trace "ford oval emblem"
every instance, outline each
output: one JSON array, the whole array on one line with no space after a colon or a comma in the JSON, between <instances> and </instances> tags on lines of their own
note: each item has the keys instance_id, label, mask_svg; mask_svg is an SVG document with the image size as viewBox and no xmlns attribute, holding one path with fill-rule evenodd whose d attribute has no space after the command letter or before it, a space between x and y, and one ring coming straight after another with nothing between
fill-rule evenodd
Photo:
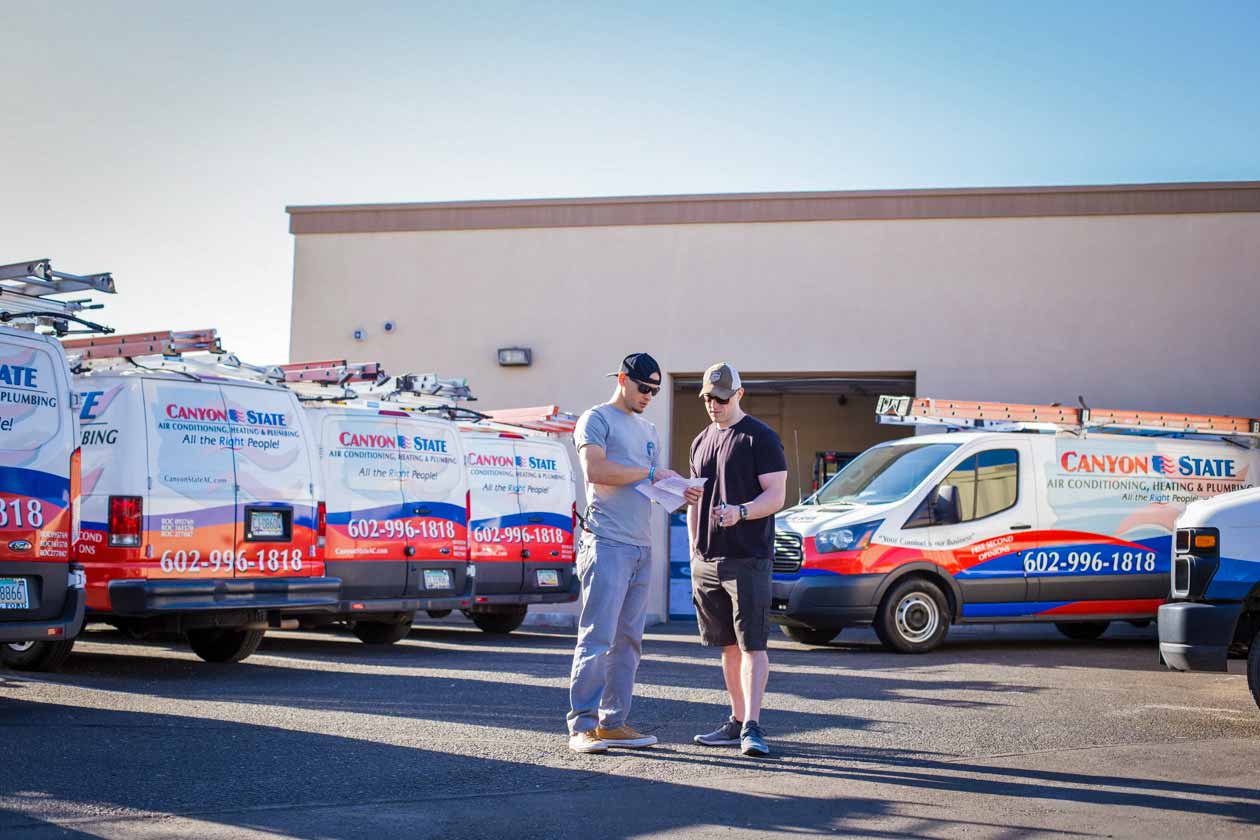
<instances>
[{"instance_id":1,"label":"ford oval emblem","mask_svg":"<svg viewBox=\"0 0 1260 840\"><path fill-rule=\"evenodd\" d=\"M8 543L8 547L11 551L18 552L24 552L32 550L32 543L26 540L13 540Z\"/></svg>"}]
</instances>

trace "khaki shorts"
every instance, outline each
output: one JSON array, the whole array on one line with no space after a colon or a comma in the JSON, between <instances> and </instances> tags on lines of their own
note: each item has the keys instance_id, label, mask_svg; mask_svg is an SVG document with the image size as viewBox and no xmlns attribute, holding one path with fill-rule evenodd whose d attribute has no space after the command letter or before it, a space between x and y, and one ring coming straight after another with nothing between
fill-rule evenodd
<instances>
[{"instance_id":1,"label":"khaki shorts","mask_svg":"<svg viewBox=\"0 0 1260 840\"><path fill-rule=\"evenodd\" d=\"M707 646L725 647L738 644L743 651L759 651L767 649L771 595L772 558L730 558L711 561L694 556L691 561L692 592L702 643Z\"/></svg>"}]
</instances>

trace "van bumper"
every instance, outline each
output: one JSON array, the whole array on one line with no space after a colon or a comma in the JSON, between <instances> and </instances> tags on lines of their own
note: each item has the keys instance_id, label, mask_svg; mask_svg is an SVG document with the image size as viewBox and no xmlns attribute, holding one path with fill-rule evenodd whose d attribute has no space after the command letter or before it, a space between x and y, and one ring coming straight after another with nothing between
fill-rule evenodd
<instances>
[{"instance_id":1,"label":"van bumper","mask_svg":"<svg viewBox=\"0 0 1260 840\"><path fill-rule=\"evenodd\" d=\"M61 615L51 621L17 622L0 622L0 643L35 641L65 641L77 637L84 623L86 599L85 591L81 586L67 587L64 606Z\"/></svg>"},{"instance_id":2,"label":"van bumper","mask_svg":"<svg viewBox=\"0 0 1260 840\"><path fill-rule=\"evenodd\" d=\"M880 585L887 577L883 574L857 575L826 574L805 576L789 581L772 581L772 603L770 617L776 624L820 629L869 624L874 620L877 610L876 594Z\"/></svg>"},{"instance_id":3,"label":"van bumper","mask_svg":"<svg viewBox=\"0 0 1260 840\"><path fill-rule=\"evenodd\" d=\"M1238 602L1211 603L1175 602L1160 605L1157 615L1160 659L1171 669L1181 671L1226 671L1228 666L1228 653L1243 604Z\"/></svg>"},{"instance_id":4,"label":"van bumper","mask_svg":"<svg viewBox=\"0 0 1260 840\"><path fill-rule=\"evenodd\" d=\"M131 617L238 610L276 610L286 612L337 612L341 583L338 577L304 578L213 579L201 580L150 580L136 579L111 581L108 588L112 614Z\"/></svg>"},{"instance_id":5,"label":"van bumper","mask_svg":"<svg viewBox=\"0 0 1260 840\"><path fill-rule=\"evenodd\" d=\"M575 574L569 576L568 584L566 588L553 591L485 594L475 594L472 604L472 609L502 605L517 605L571 603L577 601L580 595L580 578Z\"/></svg>"},{"instance_id":6,"label":"van bumper","mask_svg":"<svg viewBox=\"0 0 1260 840\"><path fill-rule=\"evenodd\" d=\"M338 603L337 613L352 617L356 615L372 613L403 613L427 610L454 610L468 607L472 603L474 580L473 576L466 576L463 591L430 597L422 596L411 596L399 598L369 598L343 599Z\"/></svg>"}]
</instances>

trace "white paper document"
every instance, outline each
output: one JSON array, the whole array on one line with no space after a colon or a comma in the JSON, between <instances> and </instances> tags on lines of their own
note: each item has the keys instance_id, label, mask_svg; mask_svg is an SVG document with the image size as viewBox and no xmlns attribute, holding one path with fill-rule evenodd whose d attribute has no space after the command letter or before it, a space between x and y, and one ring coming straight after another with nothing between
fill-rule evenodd
<instances>
[{"instance_id":1,"label":"white paper document","mask_svg":"<svg viewBox=\"0 0 1260 840\"><path fill-rule=\"evenodd\" d=\"M680 476L666 478L654 484L645 481L635 486L641 494L663 506L668 511L676 510L685 504L684 494L687 489L693 487L703 487L706 482L706 478L684 478Z\"/></svg>"}]
</instances>

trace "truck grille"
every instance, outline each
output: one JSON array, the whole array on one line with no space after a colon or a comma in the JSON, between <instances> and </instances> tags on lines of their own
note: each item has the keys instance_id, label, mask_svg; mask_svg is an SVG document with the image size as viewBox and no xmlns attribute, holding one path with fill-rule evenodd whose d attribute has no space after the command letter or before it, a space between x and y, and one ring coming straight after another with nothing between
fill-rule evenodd
<instances>
[{"instance_id":1,"label":"truck grille","mask_svg":"<svg viewBox=\"0 0 1260 840\"><path fill-rule=\"evenodd\" d=\"M775 530L773 572L778 573L794 573L800 570L802 560L802 542L800 534L792 532Z\"/></svg>"}]
</instances>

